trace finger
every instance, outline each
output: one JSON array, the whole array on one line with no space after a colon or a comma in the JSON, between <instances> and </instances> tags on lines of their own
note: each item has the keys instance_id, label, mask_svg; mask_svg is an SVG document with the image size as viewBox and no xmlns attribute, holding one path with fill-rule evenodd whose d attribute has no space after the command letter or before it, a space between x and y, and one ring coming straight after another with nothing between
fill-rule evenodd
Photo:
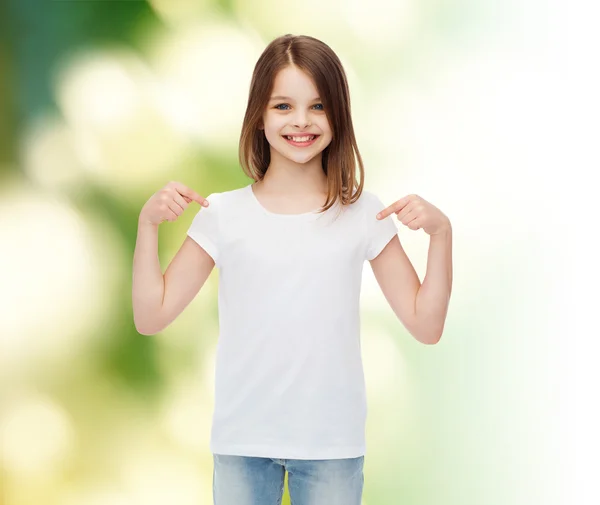
<instances>
[{"instance_id":1,"label":"finger","mask_svg":"<svg viewBox=\"0 0 600 505\"><path fill-rule=\"evenodd\" d=\"M410 201L408 196L401 199L389 206L376 215L377 219L383 219L391 214L391 213L398 212L404 208Z\"/></svg>"},{"instance_id":2,"label":"finger","mask_svg":"<svg viewBox=\"0 0 600 505\"><path fill-rule=\"evenodd\" d=\"M170 211L176 215L178 217L182 214L184 210L177 202L173 200L173 201L168 203L168 207Z\"/></svg>"},{"instance_id":3,"label":"finger","mask_svg":"<svg viewBox=\"0 0 600 505\"><path fill-rule=\"evenodd\" d=\"M418 210L415 206L415 202L410 201L408 205L404 206L404 207L401 211L397 212L397 219L401 221L404 225L405 224L412 219L414 219L418 214L417 210ZM408 221L405 219L408 218Z\"/></svg>"},{"instance_id":4,"label":"finger","mask_svg":"<svg viewBox=\"0 0 600 505\"><path fill-rule=\"evenodd\" d=\"M189 203L191 200L187 197L180 195L177 191L173 191L172 194L172 198L175 203L180 207L181 207L182 211L186 209L189 205Z\"/></svg>"},{"instance_id":5,"label":"finger","mask_svg":"<svg viewBox=\"0 0 600 505\"><path fill-rule=\"evenodd\" d=\"M166 210L165 215L165 217L167 221L171 222L175 221L178 217L178 216L170 207Z\"/></svg>"},{"instance_id":6,"label":"finger","mask_svg":"<svg viewBox=\"0 0 600 505\"><path fill-rule=\"evenodd\" d=\"M179 193L183 196L186 196L191 199L206 207L210 204L207 199L202 197L197 193L191 189L180 183L174 183L174 187L178 193Z\"/></svg>"},{"instance_id":7,"label":"finger","mask_svg":"<svg viewBox=\"0 0 600 505\"><path fill-rule=\"evenodd\" d=\"M422 226L422 222L420 218L416 217L416 218L409 222L406 226L415 231L421 228Z\"/></svg>"},{"instance_id":8,"label":"finger","mask_svg":"<svg viewBox=\"0 0 600 505\"><path fill-rule=\"evenodd\" d=\"M412 222L419 217L419 213L414 209L412 209L405 213L399 213L398 218L404 225L409 226L411 222Z\"/></svg>"}]
</instances>

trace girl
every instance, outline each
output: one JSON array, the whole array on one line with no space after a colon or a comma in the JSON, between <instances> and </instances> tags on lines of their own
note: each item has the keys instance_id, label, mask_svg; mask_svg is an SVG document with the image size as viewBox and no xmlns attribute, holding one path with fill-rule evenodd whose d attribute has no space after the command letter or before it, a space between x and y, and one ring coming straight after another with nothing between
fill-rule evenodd
<instances>
[{"instance_id":1,"label":"girl","mask_svg":"<svg viewBox=\"0 0 600 505\"><path fill-rule=\"evenodd\" d=\"M134 320L140 333L151 335L168 326L196 295L215 265L219 268L219 337L216 356L215 403L210 445L214 463L213 490L215 505L280 505L286 472L293 505L360 505L364 478L366 402L359 329L359 300L363 263L368 260L392 309L414 337L428 345L440 340L451 288L450 222L442 212L416 195L406 196L385 209L378 197L363 189L364 172L352 125L349 93L345 73L337 56L325 43L308 36L286 35L271 41L255 65L240 141L240 164L254 182L242 188L203 197L180 183L172 182L148 200L141 211L134 263ZM206 207L195 215L183 244L163 276L157 258L157 226L163 221L175 221L193 199ZM422 286L399 241L395 223L386 217L393 212L411 229L423 228L431 237L427 275ZM357 181L355 157L360 173Z\"/></svg>"}]
</instances>

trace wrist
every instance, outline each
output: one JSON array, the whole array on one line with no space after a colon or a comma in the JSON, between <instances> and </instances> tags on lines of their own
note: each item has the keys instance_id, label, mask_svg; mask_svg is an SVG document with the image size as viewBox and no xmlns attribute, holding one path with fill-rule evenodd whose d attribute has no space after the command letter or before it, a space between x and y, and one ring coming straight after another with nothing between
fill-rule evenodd
<instances>
[{"instance_id":1,"label":"wrist","mask_svg":"<svg viewBox=\"0 0 600 505\"><path fill-rule=\"evenodd\" d=\"M158 228L158 224L153 223L143 216L141 214L138 220L138 227L141 228L157 229Z\"/></svg>"},{"instance_id":2,"label":"wrist","mask_svg":"<svg viewBox=\"0 0 600 505\"><path fill-rule=\"evenodd\" d=\"M432 234L432 236L441 235L447 235L452 233L452 227L450 222L448 219L447 223L442 226L436 233Z\"/></svg>"}]
</instances>

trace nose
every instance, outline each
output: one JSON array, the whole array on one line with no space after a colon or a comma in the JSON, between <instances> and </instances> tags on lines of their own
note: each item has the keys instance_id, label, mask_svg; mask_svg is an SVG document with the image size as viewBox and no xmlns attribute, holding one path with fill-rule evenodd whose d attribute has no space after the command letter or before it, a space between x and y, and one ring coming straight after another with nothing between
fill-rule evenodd
<instances>
[{"instance_id":1,"label":"nose","mask_svg":"<svg viewBox=\"0 0 600 505\"><path fill-rule=\"evenodd\" d=\"M299 110L294 118L294 119L293 123L295 127L303 129L309 126L310 126L311 123L306 112Z\"/></svg>"}]
</instances>

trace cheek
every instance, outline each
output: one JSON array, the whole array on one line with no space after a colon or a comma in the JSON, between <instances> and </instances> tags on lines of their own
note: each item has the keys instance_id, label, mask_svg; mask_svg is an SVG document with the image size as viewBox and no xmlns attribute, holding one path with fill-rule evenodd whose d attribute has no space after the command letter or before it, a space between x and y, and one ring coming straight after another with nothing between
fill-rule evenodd
<instances>
[{"instance_id":1,"label":"cheek","mask_svg":"<svg viewBox=\"0 0 600 505\"><path fill-rule=\"evenodd\" d=\"M265 128L265 135L270 142L276 141L279 137L279 133L280 129L271 125L267 125Z\"/></svg>"},{"instance_id":2,"label":"cheek","mask_svg":"<svg viewBox=\"0 0 600 505\"><path fill-rule=\"evenodd\" d=\"M323 118L322 120L318 122L318 125L325 134L329 136L332 134L330 125L327 119Z\"/></svg>"},{"instance_id":3,"label":"cheek","mask_svg":"<svg viewBox=\"0 0 600 505\"><path fill-rule=\"evenodd\" d=\"M284 122L277 118L268 118L266 122L264 123L265 127L265 131L269 134L274 135L278 135L278 132L282 130L285 126Z\"/></svg>"},{"instance_id":4,"label":"cheek","mask_svg":"<svg viewBox=\"0 0 600 505\"><path fill-rule=\"evenodd\" d=\"M328 143L332 140L332 132L328 124L326 122L325 124L321 124L319 125L323 133L324 140Z\"/></svg>"}]
</instances>

